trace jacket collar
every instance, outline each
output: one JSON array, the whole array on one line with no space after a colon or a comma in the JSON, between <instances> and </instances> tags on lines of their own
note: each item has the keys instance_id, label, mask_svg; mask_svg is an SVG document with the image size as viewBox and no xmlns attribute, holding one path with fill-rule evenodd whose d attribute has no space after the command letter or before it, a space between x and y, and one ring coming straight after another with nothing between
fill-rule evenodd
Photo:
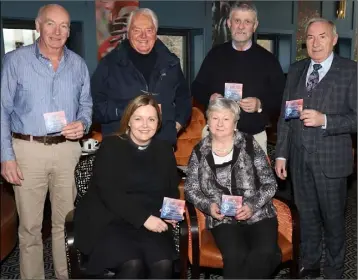
<instances>
[{"instance_id":1,"label":"jacket collar","mask_svg":"<svg viewBox=\"0 0 358 280\"><path fill-rule=\"evenodd\" d=\"M300 79L301 75L306 76L307 74L308 69L311 63L311 59L310 58L306 58L296 63L297 67L295 68L296 72L296 80L298 81ZM338 55L334 54L333 59L331 66L326 75L327 76L330 72L334 72L335 73L338 69L339 71L341 59Z\"/></svg>"},{"instance_id":2,"label":"jacket collar","mask_svg":"<svg viewBox=\"0 0 358 280\"><path fill-rule=\"evenodd\" d=\"M160 39L157 39L153 48L153 50L157 53L157 57L156 68L157 66L160 70L161 69L167 66L173 66L179 63L179 59L172 53L169 50ZM129 48L131 47L128 39L123 40L116 49L117 54L116 59L117 57L117 63L121 64L123 66L127 66L130 62L130 60L128 54Z\"/></svg>"}]
</instances>

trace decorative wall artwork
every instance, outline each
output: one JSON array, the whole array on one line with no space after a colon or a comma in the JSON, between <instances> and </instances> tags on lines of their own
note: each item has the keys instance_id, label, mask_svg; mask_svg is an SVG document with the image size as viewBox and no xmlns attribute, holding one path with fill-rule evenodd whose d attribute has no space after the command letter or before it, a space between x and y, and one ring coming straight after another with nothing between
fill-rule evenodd
<instances>
[{"instance_id":1,"label":"decorative wall artwork","mask_svg":"<svg viewBox=\"0 0 358 280\"><path fill-rule=\"evenodd\" d=\"M236 1L232 1L222 0L220 1L213 1L212 4L212 20L213 24L212 45L213 46L224 43L225 42L231 39L231 36L229 28L227 27L227 23L226 23L229 16L230 7Z\"/></svg>"},{"instance_id":2,"label":"decorative wall artwork","mask_svg":"<svg viewBox=\"0 0 358 280\"><path fill-rule=\"evenodd\" d=\"M139 1L103 0L95 0L96 6L96 31L98 50L98 60L99 60L112 50L122 41L126 38L127 26L127 20L129 15L133 10L137 9L139 5Z\"/></svg>"}]
</instances>

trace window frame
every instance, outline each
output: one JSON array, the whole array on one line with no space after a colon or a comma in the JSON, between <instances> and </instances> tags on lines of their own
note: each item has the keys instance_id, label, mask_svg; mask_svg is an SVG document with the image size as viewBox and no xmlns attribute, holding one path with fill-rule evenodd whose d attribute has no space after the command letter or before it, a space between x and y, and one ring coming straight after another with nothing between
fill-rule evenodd
<instances>
[{"instance_id":1,"label":"window frame","mask_svg":"<svg viewBox=\"0 0 358 280\"><path fill-rule=\"evenodd\" d=\"M163 27L159 27L158 30L157 35L172 36L179 36L183 37L184 46L183 53L183 74L187 81L189 81L191 76L191 68L190 64L191 50L190 48L191 44L191 34L190 29L186 29L180 28L179 29L173 28Z\"/></svg>"},{"instance_id":2,"label":"window frame","mask_svg":"<svg viewBox=\"0 0 358 280\"><path fill-rule=\"evenodd\" d=\"M273 41L273 50L272 54L277 58L279 57L279 45L280 35L278 34L260 34L258 33L255 38L255 42L257 43L257 40L268 40Z\"/></svg>"}]
</instances>

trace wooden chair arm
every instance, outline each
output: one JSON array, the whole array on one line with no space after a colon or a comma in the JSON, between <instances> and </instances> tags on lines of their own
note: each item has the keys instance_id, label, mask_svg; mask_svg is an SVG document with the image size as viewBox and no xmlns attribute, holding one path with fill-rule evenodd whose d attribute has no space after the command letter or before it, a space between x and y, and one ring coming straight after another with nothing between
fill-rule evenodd
<instances>
[{"instance_id":1,"label":"wooden chair arm","mask_svg":"<svg viewBox=\"0 0 358 280\"><path fill-rule=\"evenodd\" d=\"M188 245L189 247L188 238L189 240L188 231L188 224L185 216L184 215L184 220L179 223L179 254L181 267L180 268L180 279L187 279L187 275L188 255Z\"/></svg>"},{"instance_id":2,"label":"wooden chair arm","mask_svg":"<svg viewBox=\"0 0 358 280\"><path fill-rule=\"evenodd\" d=\"M73 220L74 210L72 210L66 215L65 224L65 240L66 254L68 267L68 271L69 279L79 279L81 274L79 263L79 259L78 252L74 245L74 224Z\"/></svg>"},{"instance_id":3,"label":"wooden chair arm","mask_svg":"<svg viewBox=\"0 0 358 280\"><path fill-rule=\"evenodd\" d=\"M191 247L192 254L192 264L195 265L199 266L200 260L200 232L196 210L193 204L187 201L186 202L186 217L188 221L188 233L189 247Z\"/></svg>"},{"instance_id":4,"label":"wooden chair arm","mask_svg":"<svg viewBox=\"0 0 358 280\"><path fill-rule=\"evenodd\" d=\"M299 254L300 234L300 226L299 215L298 210L295 204L291 201L279 196L280 195L275 195L274 199L276 199L282 202L288 206L289 207L292 221L292 250L293 248L292 256L293 260L298 262L299 258Z\"/></svg>"}]
</instances>

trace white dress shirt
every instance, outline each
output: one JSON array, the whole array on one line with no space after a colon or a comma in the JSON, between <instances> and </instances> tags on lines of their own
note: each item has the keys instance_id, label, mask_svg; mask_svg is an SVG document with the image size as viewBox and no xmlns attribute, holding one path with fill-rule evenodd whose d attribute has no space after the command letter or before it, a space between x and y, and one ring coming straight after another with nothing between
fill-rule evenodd
<instances>
[{"instance_id":1,"label":"white dress shirt","mask_svg":"<svg viewBox=\"0 0 358 280\"><path fill-rule=\"evenodd\" d=\"M248 43L248 44L243 50L239 50L241 51L245 51L251 48L252 44L252 40L251 39ZM235 45L233 40L232 42L232 46L235 50L239 51L236 46Z\"/></svg>"}]
</instances>

